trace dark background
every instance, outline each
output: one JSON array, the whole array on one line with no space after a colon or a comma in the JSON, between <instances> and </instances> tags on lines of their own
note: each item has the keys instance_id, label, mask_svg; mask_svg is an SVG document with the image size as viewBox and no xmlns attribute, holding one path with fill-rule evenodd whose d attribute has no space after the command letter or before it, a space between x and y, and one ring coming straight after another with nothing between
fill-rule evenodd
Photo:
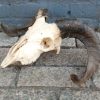
<instances>
[{"instance_id":1,"label":"dark background","mask_svg":"<svg viewBox=\"0 0 100 100\"><path fill-rule=\"evenodd\" d=\"M76 19L83 22L84 23L89 25L93 28L99 28L100 18L100 0L0 0L0 22L5 23L10 25L14 25L16 27L24 26L28 21L31 21L32 15L33 17L38 8L47 8L49 10L49 14L50 20L54 21L56 19L60 19L64 18L71 19Z\"/></svg>"}]
</instances>

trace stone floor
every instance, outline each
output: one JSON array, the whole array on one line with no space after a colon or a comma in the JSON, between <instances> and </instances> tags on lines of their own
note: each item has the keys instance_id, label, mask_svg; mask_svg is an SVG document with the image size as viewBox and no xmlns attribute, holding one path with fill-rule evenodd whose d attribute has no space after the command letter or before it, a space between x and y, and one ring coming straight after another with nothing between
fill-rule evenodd
<instances>
[{"instance_id":1,"label":"stone floor","mask_svg":"<svg viewBox=\"0 0 100 100\"><path fill-rule=\"evenodd\" d=\"M94 76L94 77L87 81L87 82L84 88L80 88L74 84L72 82L70 79L70 75L71 73L75 73L79 75L81 78L82 73L85 71L87 63L87 51L84 47L82 43L73 38L71 39L67 39L63 40L62 47L61 51L59 55L57 55L53 52L44 53L37 61L34 65L27 66L23 66L17 67L13 66L8 68L2 69L0 67L0 100L100 100L100 74L98 69L98 71ZM1 32L0 35L0 64L6 55L9 49L18 39L17 37L9 37L5 34Z\"/></svg>"}]
</instances>

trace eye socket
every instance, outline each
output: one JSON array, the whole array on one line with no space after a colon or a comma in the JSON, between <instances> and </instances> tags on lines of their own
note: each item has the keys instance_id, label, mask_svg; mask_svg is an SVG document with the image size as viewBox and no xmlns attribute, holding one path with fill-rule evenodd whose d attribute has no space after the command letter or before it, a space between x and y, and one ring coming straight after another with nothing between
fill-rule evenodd
<instances>
[{"instance_id":1,"label":"eye socket","mask_svg":"<svg viewBox=\"0 0 100 100\"><path fill-rule=\"evenodd\" d=\"M52 44L52 40L49 38L43 38L42 43L41 41L41 45L45 48L49 48Z\"/></svg>"}]
</instances>

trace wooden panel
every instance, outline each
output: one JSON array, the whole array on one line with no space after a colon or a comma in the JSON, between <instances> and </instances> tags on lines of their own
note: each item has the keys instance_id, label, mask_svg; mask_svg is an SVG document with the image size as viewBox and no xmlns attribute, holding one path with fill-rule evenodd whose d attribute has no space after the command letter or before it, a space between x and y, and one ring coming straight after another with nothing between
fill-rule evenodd
<instances>
[{"instance_id":1,"label":"wooden panel","mask_svg":"<svg viewBox=\"0 0 100 100\"><path fill-rule=\"evenodd\" d=\"M47 8L49 11L49 16L51 21L54 21L56 19L66 18L70 19L71 17L71 19L76 18L85 18L99 20L97 19L99 14L99 10L97 10L97 5L91 1L94 1L92 0L80 0L82 1L76 0L0 0L0 21L1 23L5 23L17 26L21 26L25 24L30 20L31 20L32 16L34 16L36 12L39 8ZM95 0L97 1L99 0ZM84 8L85 6L85 10Z\"/></svg>"},{"instance_id":2,"label":"wooden panel","mask_svg":"<svg viewBox=\"0 0 100 100\"><path fill-rule=\"evenodd\" d=\"M35 3L37 2L33 3L35 2L31 3L21 4L5 5L0 5L0 18L8 17L12 18L10 17L18 17L16 18L21 17L26 17L24 18L29 17L30 17L34 15L34 13L38 10L36 9L43 8L47 8L51 14L58 17L67 16L67 12L69 11L69 5L65 4L55 3L50 2L52 3L43 2Z\"/></svg>"}]
</instances>

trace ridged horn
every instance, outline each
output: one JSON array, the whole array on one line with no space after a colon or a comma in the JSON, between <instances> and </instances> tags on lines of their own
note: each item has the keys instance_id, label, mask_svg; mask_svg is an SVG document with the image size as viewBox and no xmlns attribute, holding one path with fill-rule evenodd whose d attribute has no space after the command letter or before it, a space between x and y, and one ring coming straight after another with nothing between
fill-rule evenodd
<instances>
[{"instance_id":1,"label":"ridged horn","mask_svg":"<svg viewBox=\"0 0 100 100\"><path fill-rule=\"evenodd\" d=\"M79 39L85 46L87 50L88 54L88 63L87 67L86 72L83 77L79 79L77 75L73 74L70 75L73 82L80 86L85 83L88 79L92 77L92 76L98 68L99 65L100 67L100 49L98 45L99 42L100 44L99 40L100 42L99 38L94 30L86 25L83 24L77 21L71 21L64 20L60 21L56 21L56 23L61 31L61 36L62 38L66 38L68 37L73 38L71 37Z\"/></svg>"}]
</instances>

